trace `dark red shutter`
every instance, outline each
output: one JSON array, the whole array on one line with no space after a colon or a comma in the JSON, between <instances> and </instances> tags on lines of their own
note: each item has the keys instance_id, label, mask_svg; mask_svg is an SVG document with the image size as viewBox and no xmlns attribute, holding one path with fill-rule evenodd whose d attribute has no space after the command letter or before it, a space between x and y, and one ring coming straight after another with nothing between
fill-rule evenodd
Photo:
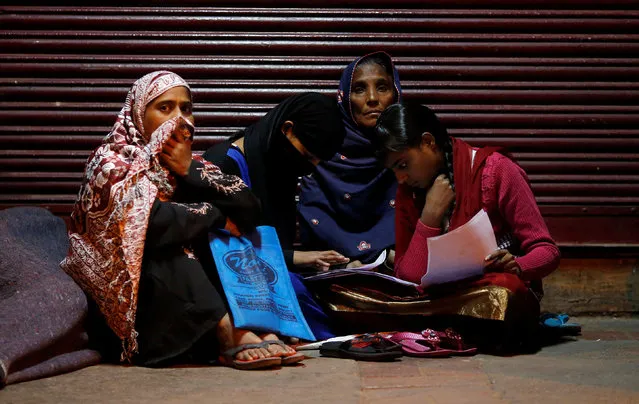
<instances>
[{"instance_id":1,"label":"dark red shutter","mask_svg":"<svg viewBox=\"0 0 639 404\"><path fill-rule=\"evenodd\" d=\"M27 205L44 206L61 215L67 215L76 195L87 155L108 132L134 79L156 69L171 69L192 83L196 105L197 149L202 150L258 118L277 102L298 91L315 90L334 95L341 70L355 57L376 50L386 50L396 59L406 97L433 107L451 128L450 132L476 145L507 145L528 172L540 206L554 236L562 245L639 246L639 1L383 1L344 1L227 2L227 7L208 7L209 1L173 2L174 7L153 7L167 2L133 2L139 6L88 7L0 6L0 207Z\"/></svg>"}]
</instances>

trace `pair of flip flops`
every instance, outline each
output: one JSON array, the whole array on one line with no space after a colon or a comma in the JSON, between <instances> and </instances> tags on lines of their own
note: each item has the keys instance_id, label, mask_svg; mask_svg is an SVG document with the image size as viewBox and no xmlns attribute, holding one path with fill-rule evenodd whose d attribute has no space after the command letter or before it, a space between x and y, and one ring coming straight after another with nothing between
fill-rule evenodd
<instances>
[{"instance_id":1,"label":"pair of flip flops","mask_svg":"<svg viewBox=\"0 0 639 404\"><path fill-rule=\"evenodd\" d=\"M469 356L477 354L477 348L464 343L461 336L450 328L442 332L431 329L424 330L420 333L406 332L401 332L393 333L385 338L400 345L405 355L416 357L430 357Z\"/></svg>"},{"instance_id":2,"label":"pair of flip flops","mask_svg":"<svg viewBox=\"0 0 639 404\"><path fill-rule=\"evenodd\" d=\"M376 333L372 334L366 334L355 336L354 338L344 341L339 341L325 342L320 346L319 351L322 356L342 358L364 361L392 361L399 358L403 355L401 346L389 340L380 334Z\"/></svg>"},{"instance_id":3,"label":"pair of flip flops","mask_svg":"<svg viewBox=\"0 0 639 404\"><path fill-rule=\"evenodd\" d=\"M248 344L243 344L229 349L223 352L218 359L218 363L224 366L230 367L241 370L252 370L284 365L291 365L299 362L305 358L304 354L297 352L288 353L284 352L278 356L268 357L249 360L240 360L235 357L237 353L247 349L254 349L259 348L268 349L269 345L276 344L282 346L285 350L286 344L280 340L265 340L260 343Z\"/></svg>"},{"instance_id":4,"label":"pair of flip flops","mask_svg":"<svg viewBox=\"0 0 639 404\"><path fill-rule=\"evenodd\" d=\"M545 313L540 316L540 326L544 329L558 331L566 335L581 335L581 325L573 322L568 322L569 318L568 314L562 313L558 314L552 313Z\"/></svg>"}]
</instances>

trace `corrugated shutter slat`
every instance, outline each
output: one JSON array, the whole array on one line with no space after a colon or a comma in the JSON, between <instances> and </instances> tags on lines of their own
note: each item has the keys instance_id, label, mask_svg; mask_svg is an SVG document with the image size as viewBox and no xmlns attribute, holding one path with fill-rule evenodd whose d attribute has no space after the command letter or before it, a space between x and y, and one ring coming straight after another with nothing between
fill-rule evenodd
<instances>
[{"instance_id":1,"label":"corrugated shutter slat","mask_svg":"<svg viewBox=\"0 0 639 404\"><path fill-rule=\"evenodd\" d=\"M82 2L62 8L35 1L32 6L0 6L0 208L23 204L44 206L63 216L69 213L77 192L87 156L108 132L132 82L150 71L169 68L185 77L193 87L198 127L195 146L198 153L257 119L280 100L294 93L312 90L334 95L341 70L355 57L376 50L386 50L396 59L406 99L417 100L434 108L450 128L450 133L477 145L506 145L529 175L531 185L553 235L564 245L639 245L639 3L631 0L541 0L429 1L427 5L418 0L359 0L346 7L342 1L324 0L321 7L308 7L308 2L284 0L275 7L263 0L241 0L210 8L210 1L162 2L173 7L157 7L154 1L115 2L109 7L85 7Z\"/></svg>"}]
</instances>

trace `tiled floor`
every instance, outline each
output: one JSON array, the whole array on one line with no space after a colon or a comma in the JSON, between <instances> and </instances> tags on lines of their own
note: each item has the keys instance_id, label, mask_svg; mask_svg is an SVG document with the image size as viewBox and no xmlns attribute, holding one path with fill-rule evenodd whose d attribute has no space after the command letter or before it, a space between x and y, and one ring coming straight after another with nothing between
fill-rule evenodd
<instances>
[{"instance_id":1,"label":"tiled floor","mask_svg":"<svg viewBox=\"0 0 639 404\"><path fill-rule=\"evenodd\" d=\"M544 348L536 354L507 357L480 355L468 358L422 359L405 357L393 363L363 362L317 357L317 351L310 351L310 356L302 365L271 370L249 372L217 367L195 367L164 369L150 369L104 365L96 366L62 376L9 386L0 392L0 403L161 403L334 403L580 403L639 403L639 318L577 318L583 327L583 336Z\"/></svg>"}]
</instances>

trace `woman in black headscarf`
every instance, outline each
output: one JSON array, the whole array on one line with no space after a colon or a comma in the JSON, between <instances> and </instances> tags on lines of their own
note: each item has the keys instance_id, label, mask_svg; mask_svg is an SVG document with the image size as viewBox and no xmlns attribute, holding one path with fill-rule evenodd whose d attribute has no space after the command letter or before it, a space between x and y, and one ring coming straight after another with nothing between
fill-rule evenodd
<instances>
[{"instance_id":1,"label":"woman in black headscarf","mask_svg":"<svg viewBox=\"0 0 639 404\"><path fill-rule=\"evenodd\" d=\"M342 143L345 135L339 110L333 99L318 93L309 92L292 96L280 103L257 122L229 139L207 150L203 157L219 166L223 172L240 176L261 200L263 215L262 224L272 226L276 229L288 268L312 267L318 270L327 269L331 265L344 263L349 260L335 251L300 251L292 249L296 236L296 196L299 178L312 172L319 161L331 159ZM301 307L307 321L317 339L325 339L334 336L329 327L327 317L303 284L301 276L293 272L289 272Z\"/></svg>"}]
</instances>

